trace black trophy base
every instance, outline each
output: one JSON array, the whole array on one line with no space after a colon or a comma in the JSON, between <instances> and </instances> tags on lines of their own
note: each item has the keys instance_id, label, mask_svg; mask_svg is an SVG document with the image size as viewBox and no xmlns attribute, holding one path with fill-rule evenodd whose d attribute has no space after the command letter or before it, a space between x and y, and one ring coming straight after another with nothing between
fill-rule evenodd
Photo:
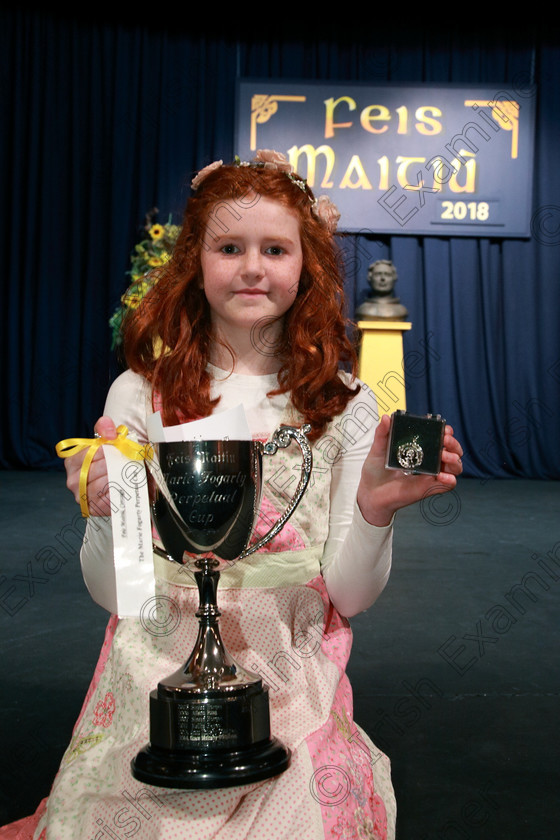
<instances>
[{"instance_id":1,"label":"black trophy base","mask_svg":"<svg viewBox=\"0 0 560 840\"><path fill-rule=\"evenodd\" d=\"M150 743L132 760L132 774L137 780L157 786L190 789L207 789L249 784L279 775L290 765L291 752L276 739L271 737L269 711L268 689L259 678L250 683L241 682L226 689L202 689L196 686L180 687L174 684L182 675L178 672L159 685L150 695Z\"/></svg>"},{"instance_id":2,"label":"black trophy base","mask_svg":"<svg viewBox=\"0 0 560 840\"><path fill-rule=\"evenodd\" d=\"M290 763L291 752L274 738L267 742L237 751L223 750L214 750L210 752L172 751L149 745L142 750L132 762L132 774L138 781L161 787L183 789L214 789L245 785L264 780L280 774L286 770Z\"/></svg>"}]
</instances>

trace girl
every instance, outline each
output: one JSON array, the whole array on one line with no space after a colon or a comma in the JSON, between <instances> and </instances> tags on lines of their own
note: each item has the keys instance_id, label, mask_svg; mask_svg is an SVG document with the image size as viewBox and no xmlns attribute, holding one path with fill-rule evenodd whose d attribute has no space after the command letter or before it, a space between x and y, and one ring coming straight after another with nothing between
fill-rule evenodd
<instances>
[{"instance_id":1,"label":"girl","mask_svg":"<svg viewBox=\"0 0 560 840\"><path fill-rule=\"evenodd\" d=\"M374 393L354 377L355 359L342 312L343 285L333 238L338 212L325 196L318 200L281 154L264 150L251 163L211 164L196 176L176 249L155 287L125 326L126 370L111 387L96 433L112 439L120 422L145 442L147 415L160 408L166 426L193 420L243 403L254 438L266 440L281 423L310 425L314 460L312 479L296 512L270 544L222 573L219 596L221 632L231 654L243 668L259 673L269 687L272 732L293 751L290 769L274 779L249 785L210 791L173 790L142 785L131 776L130 761L149 740L148 695L160 679L182 665L196 638L198 594L193 581L175 564L154 556L158 596L169 598L181 618L174 632L161 635L148 633L140 620L111 617L98 667L47 804L19 837L90 840L131 837L199 840L235 838L394 838L395 806L388 760L353 721L351 690L345 672L352 642L348 618L372 605L386 584L391 562L392 523L395 512L430 492L452 490L461 471L461 447L447 426L439 476L407 476L383 467L390 419L378 417ZM100 449L88 475L88 496L98 517L88 521L82 554L83 572L92 597L114 614L116 608L110 525L107 483L106 462ZM261 508L262 534L277 519L293 489L300 458L293 445L265 463L264 497ZM82 453L66 460L69 487L78 499Z\"/></svg>"}]
</instances>

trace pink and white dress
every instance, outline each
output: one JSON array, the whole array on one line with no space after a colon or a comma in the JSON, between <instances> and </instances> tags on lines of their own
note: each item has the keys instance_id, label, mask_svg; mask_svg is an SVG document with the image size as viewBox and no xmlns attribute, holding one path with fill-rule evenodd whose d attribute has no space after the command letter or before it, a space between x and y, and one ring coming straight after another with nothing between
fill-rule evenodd
<instances>
[{"instance_id":1,"label":"pink and white dress","mask_svg":"<svg viewBox=\"0 0 560 840\"><path fill-rule=\"evenodd\" d=\"M130 761L149 741L148 695L161 679L183 665L196 640L198 592L186 568L154 556L157 600L169 608L165 617L154 624L140 619L110 619L96 671L49 797L33 817L0 830L0 840L121 840L134 837L144 840L241 840L247 838L274 840L357 840L394 838L396 810L388 760L353 720L352 690L345 672L353 639L347 616L369 607L386 584L391 560L391 528L375 528L363 520L354 502L361 466L371 444L378 417L374 397L365 385L313 447L314 466L309 488L289 522L267 547L222 572L219 589L220 627L227 649L242 667L259 674L269 688L272 733L293 751L290 767L281 776L254 784L211 791L190 791L160 788L138 782L131 776ZM283 422L299 422L285 397L266 398L276 381L274 376L230 376L214 369L214 392L222 397L218 410L232 407L242 398L255 438L265 439ZM109 527L106 522L89 520L82 555L83 573L92 596L112 613L115 603ZM260 531L266 532L285 507L299 476L300 453L295 445L264 461L265 487ZM146 415L152 411L148 385L142 378L128 371L117 380L109 393L105 413L144 440Z\"/></svg>"}]
</instances>

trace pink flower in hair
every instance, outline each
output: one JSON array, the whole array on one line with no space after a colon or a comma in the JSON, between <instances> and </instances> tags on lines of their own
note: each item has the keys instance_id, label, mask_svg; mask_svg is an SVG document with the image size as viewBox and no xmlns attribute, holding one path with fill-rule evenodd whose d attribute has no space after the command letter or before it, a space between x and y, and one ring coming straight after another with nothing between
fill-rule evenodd
<instances>
[{"instance_id":1,"label":"pink flower in hair","mask_svg":"<svg viewBox=\"0 0 560 840\"><path fill-rule=\"evenodd\" d=\"M335 232L341 215L336 206L327 195L321 195L315 202L312 208L313 212L325 225L331 234Z\"/></svg>"},{"instance_id":2,"label":"pink flower in hair","mask_svg":"<svg viewBox=\"0 0 560 840\"><path fill-rule=\"evenodd\" d=\"M264 163L265 167L274 168L289 175L294 169L287 159L283 154L273 150L261 149L256 151L255 161L258 162Z\"/></svg>"},{"instance_id":3,"label":"pink flower in hair","mask_svg":"<svg viewBox=\"0 0 560 840\"><path fill-rule=\"evenodd\" d=\"M201 169L198 173L193 179L191 183L191 189L196 190L208 175L213 171L223 165L223 161L219 160L212 163Z\"/></svg>"}]
</instances>

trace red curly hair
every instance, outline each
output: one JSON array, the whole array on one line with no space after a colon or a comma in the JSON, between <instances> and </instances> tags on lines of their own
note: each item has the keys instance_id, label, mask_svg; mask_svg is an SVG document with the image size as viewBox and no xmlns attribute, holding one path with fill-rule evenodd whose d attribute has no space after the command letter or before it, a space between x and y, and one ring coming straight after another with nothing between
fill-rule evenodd
<instances>
[{"instance_id":1,"label":"red curly hair","mask_svg":"<svg viewBox=\"0 0 560 840\"><path fill-rule=\"evenodd\" d=\"M349 387L339 376L340 365L345 364L355 375L356 367L355 351L346 333L347 322L343 313L343 280L332 235L312 211L313 194L303 182L297 183L278 169L260 165L241 166L234 164L219 166L207 175L187 204L181 231L171 259L159 272L158 282L124 323L124 347L127 366L148 379L161 399L163 422L168 425L209 416L219 401L210 397L210 376L207 370L213 339L209 306L202 288L201 251L214 226L224 230L224 215L219 216L220 204L230 202L228 212L239 210L239 215L262 195L275 200L295 212L299 219L303 261L299 287L293 304L285 315L280 346L273 347L281 362L277 387L270 395L289 392L292 404L311 426L310 439L317 440L331 419L342 412L359 387Z\"/></svg>"}]
</instances>

